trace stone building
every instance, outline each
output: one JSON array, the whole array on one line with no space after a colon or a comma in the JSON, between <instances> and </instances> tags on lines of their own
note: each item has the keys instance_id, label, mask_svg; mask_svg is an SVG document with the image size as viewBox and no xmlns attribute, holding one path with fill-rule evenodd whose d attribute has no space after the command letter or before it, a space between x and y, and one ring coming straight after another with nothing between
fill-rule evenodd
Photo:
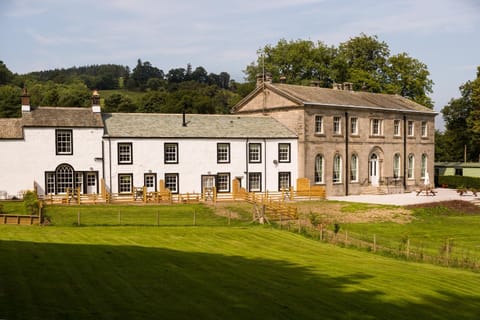
<instances>
[{"instance_id":1,"label":"stone building","mask_svg":"<svg viewBox=\"0 0 480 320\"><path fill-rule=\"evenodd\" d=\"M434 172L434 119L437 112L398 95L379 94L353 91L351 83L335 84L333 89L319 87L315 83L311 86L290 85L283 83L273 83L268 78L264 81L258 80L256 89L232 108L232 112L239 114L246 114L271 116L298 134L298 176L309 178L312 184L325 186L327 195L343 195L369 193L396 193L411 190L428 183Z\"/></svg>"}]
</instances>

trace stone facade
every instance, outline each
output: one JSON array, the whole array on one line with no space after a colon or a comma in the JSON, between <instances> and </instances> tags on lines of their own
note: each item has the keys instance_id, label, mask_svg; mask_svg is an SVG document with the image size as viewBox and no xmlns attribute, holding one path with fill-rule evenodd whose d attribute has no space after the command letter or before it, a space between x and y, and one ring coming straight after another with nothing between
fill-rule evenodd
<instances>
[{"instance_id":1,"label":"stone facade","mask_svg":"<svg viewBox=\"0 0 480 320\"><path fill-rule=\"evenodd\" d=\"M298 176L308 178L313 183L326 186L327 195L341 195L384 192L393 193L414 189L424 185L426 179L433 181L434 165L434 118L436 113L431 110L399 96L307 87L266 83L258 87L248 96L234 107L233 112L241 114L256 114L260 113L273 117L298 134Z\"/></svg>"}]
</instances>

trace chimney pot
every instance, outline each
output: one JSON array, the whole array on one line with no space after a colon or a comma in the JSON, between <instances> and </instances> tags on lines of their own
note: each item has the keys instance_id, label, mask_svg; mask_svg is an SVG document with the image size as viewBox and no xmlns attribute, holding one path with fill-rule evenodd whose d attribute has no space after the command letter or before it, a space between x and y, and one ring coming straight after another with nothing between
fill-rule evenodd
<instances>
[{"instance_id":1,"label":"chimney pot","mask_svg":"<svg viewBox=\"0 0 480 320\"><path fill-rule=\"evenodd\" d=\"M281 82L279 83L285 84L286 82L286 77L285 76L281 76L279 80Z\"/></svg>"},{"instance_id":2,"label":"chimney pot","mask_svg":"<svg viewBox=\"0 0 480 320\"><path fill-rule=\"evenodd\" d=\"M92 102L92 112L96 113L100 113L101 111L100 100L100 96L97 90L94 90L92 94L91 100Z\"/></svg>"}]
</instances>

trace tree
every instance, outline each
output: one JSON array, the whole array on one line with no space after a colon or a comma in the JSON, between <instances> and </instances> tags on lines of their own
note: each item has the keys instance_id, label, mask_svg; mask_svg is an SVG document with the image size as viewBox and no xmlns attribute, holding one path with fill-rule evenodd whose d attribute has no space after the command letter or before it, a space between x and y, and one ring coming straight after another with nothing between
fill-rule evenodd
<instances>
[{"instance_id":1,"label":"tree","mask_svg":"<svg viewBox=\"0 0 480 320\"><path fill-rule=\"evenodd\" d=\"M258 61L247 66L245 72L250 83L255 83L256 75L266 71L272 74L273 81L278 82L281 76L286 77L286 83L305 85L312 80L318 81L321 87L332 87L332 83L352 82L355 90L382 93L398 93L428 107L433 108L432 100L427 95L432 92L432 82L426 65L404 53L390 57L390 49L386 43L378 40L377 36L368 36L363 33L340 44L337 48L327 46L320 41L316 43L308 40L287 41L282 39L275 46L267 45L258 52Z\"/></svg>"},{"instance_id":2,"label":"tree","mask_svg":"<svg viewBox=\"0 0 480 320\"><path fill-rule=\"evenodd\" d=\"M4 63L4 62L0 60L0 85L10 84L14 77L13 74L7 67Z\"/></svg>"},{"instance_id":3,"label":"tree","mask_svg":"<svg viewBox=\"0 0 480 320\"><path fill-rule=\"evenodd\" d=\"M21 88L9 85L4 85L0 87L0 118L10 118L19 117L21 114L21 100L20 102Z\"/></svg>"},{"instance_id":4,"label":"tree","mask_svg":"<svg viewBox=\"0 0 480 320\"><path fill-rule=\"evenodd\" d=\"M135 112L137 109L137 107L133 101L128 97L117 93L118 94L113 94L107 98L105 100L104 105L105 103L104 111L107 112Z\"/></svg>"},{"instance_id":5,"label":"tree","mask_svg":"<svg viewBox=\"0 0 480 320\"><path fill-rule=\"evenodd\" d=\"M146 90L148 80L152 78L156 78L162 80L164 79L164 75L163 71L153 66L148 61L143 63L140 59L138 59L136 67L133 69L131 77L135 82L136 86L141 90Z\"/></svg>"},{"instance_id":6,"label":"tree","mask_svg":"<svg viewBox=\"0 0 480 320\"><path fill-rule=\"evenodd\" d=\"M444 107L441 111L446 125L445 138L448 142L449 156L449 161L459 161L463 160L464 148L467 147L467 161L478 161L480 153L480 66L477 70L477 78L473 81L468 81L459 88L461 94L460 98L450 100L449 104Z\"/></svg>"},{"instance_id":7,"label":"tree","mask_svg":"<svg viewBox=\"0 0 480 320\"><path fill-rule=\"evenodd\" d=\"M427 95L427 93L432 93L433 80L429 79L430 74L426 65L418 60L410 57L405 52L397 55L393 56L388 59L388 64L387 73L388 79L387 90L390 93L395 93L408 98L418 103L428 107L433 108L433 102Z\"/></svg>"}]
</instances>

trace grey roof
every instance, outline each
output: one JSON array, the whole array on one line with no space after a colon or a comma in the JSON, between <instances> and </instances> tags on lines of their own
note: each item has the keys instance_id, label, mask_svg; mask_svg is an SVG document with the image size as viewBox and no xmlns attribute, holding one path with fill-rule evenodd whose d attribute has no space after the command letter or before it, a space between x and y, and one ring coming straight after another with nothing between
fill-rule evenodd
<instances>
[{"instance_id":1,"label":"grey roof","mask_svg":"<svg viewBox=\"0 0 480 320\"><path fill-rule=\"evenodd\" d=\"M383 94L357 91L339 90L317 87L275 83L265 83L265 88L269 89L291 100L296 104L302 106L317 105L334 106L338 106L350 108L365 108L382 110L423 113L434 115L438 113L430 109L411 100L396 94ZM260 85L249 95L232 108L235 111L240 111L242 106L250 99L263 89Z\"/></svg>"},{"instance_id":2,"label":"grey roof","mask_svg":"<svg viewBox=\"0 0 480 320\"><path fill-rule=\"evenodd\" d=\"M12 118L10 119L0 119L0 139L19 139L23 138L23 132L21 123L22 119L18 118Z\"/></svg>"},{"instance_id":3,"label":"grey roof","mask_svg":"<svg viewBox=\"0 0 480 320\"><path fill-rule=\"evenodd\" d=\"M146 138L256 138L296 138L295 134L279 122L272 118L267 116L212 115L190 114L186 115L187 126L183 126L182 114L132 113L113 113L109 114L103 114L103 118L105 125L105 134L111 137Z\"/></svg>"},{"instance_id":4,"label":"grey roof","mask_svg":"<svg viewBox=\"0 0 480 320\"><path fill-rule=\"evenodd\" d=\"M56 107L38 107L36 108L32 108L32 112L24 112L22 115L22 122L23 126L36 127L76 127L99 128L104 127L100 113L93 113L91 108Z\"/></svg>"}]
</instances>

